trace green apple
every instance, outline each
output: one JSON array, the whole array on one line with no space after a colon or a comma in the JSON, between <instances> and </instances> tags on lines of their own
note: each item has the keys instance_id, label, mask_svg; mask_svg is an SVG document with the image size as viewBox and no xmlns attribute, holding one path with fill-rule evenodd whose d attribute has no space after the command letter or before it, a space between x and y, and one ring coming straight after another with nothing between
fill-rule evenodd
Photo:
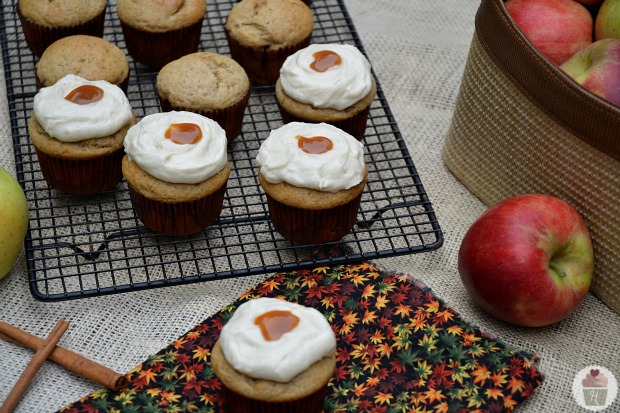
<instances>
[{"instance_id":1,"label":"green apple","mask_svg":"<svg viewBox=\"0 0 620 413\"><path fill-rule=\"evenodd\" d=\"M620 38L620 0L605 0L597 13L594 28L594 36L595 40L598 40L606 38Z\"/></svg>"},{"instance_id":2,"label":"green apple","mask_svg":"<svg viewBox=\"0 0 620 413\"><path fill-rule=\"evenodd\" d=\"M0 166L0 279L4 278L11 270L21 250L25 237L28 224L28 204L24 193L21 187L12 175Z\"/></svg>"}]
</instances>

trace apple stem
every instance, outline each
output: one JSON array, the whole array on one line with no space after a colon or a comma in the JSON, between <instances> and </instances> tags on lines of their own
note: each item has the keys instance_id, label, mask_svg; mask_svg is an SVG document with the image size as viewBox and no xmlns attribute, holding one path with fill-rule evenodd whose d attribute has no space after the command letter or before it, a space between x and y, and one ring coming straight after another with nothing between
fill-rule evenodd
<instances>
[{"instance_id":1,"label":"apple stem","mask_svg":"<svg viewBox=\"0 0 620 413\"><path fill-rule=\"evenodd\" d=\"M551 263L549 266L551 270L552 270L561 277L566 277L566 272Z\"/></svg>"}]
</instances>

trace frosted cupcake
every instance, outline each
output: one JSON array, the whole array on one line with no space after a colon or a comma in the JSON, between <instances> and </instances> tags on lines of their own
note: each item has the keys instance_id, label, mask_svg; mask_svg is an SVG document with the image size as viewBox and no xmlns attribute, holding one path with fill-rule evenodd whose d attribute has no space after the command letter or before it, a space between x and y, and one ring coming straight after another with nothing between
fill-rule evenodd
<instances>
[{"instance_id":1,"label":"frosted cupcake","mask_svg":"<svg viewBox=\"0 0 620 413\"><path fill-rule=\"evenodd\" d=\"M591 369L590 371L582 381L585 406L605 406L607 397L608 387L608 378L598 369Z\"/></svg>"},{"instance_id":2,"label":"frosted cupcake","mask_svg":"<svg viewBox=\"0 0 620 413\"><path fill-rule=\"evenodd\" d=\"M260 183L267 197L270 218L275 229L290 241L307 244L324 243L338 240L348 233L354 225L358 212L362 194L368 177L368 172L364 160L363 144L347 133L331 125L323 123L317 124L291 122L273 131L261 145L256 158L260 167L258 175Z\"/></svg>"},{"instance_id":3,"label":"frosted cupcake","mask_svg":"<svg viewBox=\"0 0 620 413\"><path fill-rule=\"evenodd\" d=\"M185 236L199 232L216 221L221 212L230 168L227 158L227 141L225 132L216 121L192 112L173 111L149 115L145 117L128 131L125 141L125 155L122 165L123 174L129 185L131 197L137 216L147 228L162 234L172 236Z\"/></svg>"},{"instance_id":4,"label":"frosted cupcake","mask_svg":"<svg viewBox=\"0 0 620 413\"><path fill-rule=\"evenodd\" d=\"M336 338L329 323L318 310L274 298L258 298L240 305L224 327L211 355L211 363L216 375L223 385L228 411L236 413L265 412L318 413L322 411L327 385L333 374L335 367Z\"/></svg>"},{"instance_id":5,"label":"frosted cupcake","mask_svg":"<svg viewBox=\"0 0 620 413\"><path fill-rule=\"evenodd\" d=\"M88 195L106 191L115 187L122 178L121 169L121 161L124 154L123 143L126 132L135 121L130 104L124 92L117 86L105 81L90 81L70 73L51 86L40 89L34 98L33 114L29 121L29 133L36 152L43 176L50 186L66 193L80 195Z\"/></svg>"},{"instance_id":6,"label":"frosted cupcake","mask_svg":"<svg viewBox=\"0 0 620 413\"><path fill-rule=\"evenodd\" d=\"M276 96L284 122L298 121L309 122L324 122L332 124L346 131L358 139L363 139L370 107L376 95L376 82L371 73L370 63L355 46L341 44L312 44L288 57L281 68L279 78L276 84Z\"/></svg>"}]
</instances>

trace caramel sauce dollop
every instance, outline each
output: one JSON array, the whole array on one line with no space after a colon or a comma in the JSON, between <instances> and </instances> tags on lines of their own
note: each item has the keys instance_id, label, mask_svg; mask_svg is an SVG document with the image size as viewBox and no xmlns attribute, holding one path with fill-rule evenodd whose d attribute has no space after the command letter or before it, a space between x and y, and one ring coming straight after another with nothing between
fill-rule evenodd
<instances>
[{"instance_id":1,"label":"caramel sauce dollop","mask_svg":"<svg viewBox=\"0 0 620 413\"><path fill-rule=\"evenodd\" d=\"M309 65L312 69L318 72L324 72L332 67L339 65L342 61L341 57L336 53L332 51L328 50L324 50L313 53L314 61Z\"/></svg>"},{"instance_id":2,"label":"caramel sauce dollop","mask_svg":"<svg viewBox=\"0 0 620 413\"><path fill-rule=\"evenodd\" d=\"M329 138L322 136L306 137L299 135L295 137L298 139L298 147L308 154L321 154L325 153L329 151L333 148L333 142Z\"/></svg>"},{"instance_id":3,"label":"caramel sauce dollop","mask_svg":"<svg viewBox=\"0 0 620 413\"><path fill-rule=\"evenodd\" d=\"M201 140L202 136L202 132L199 126L193 123L172 123L168 128L165 133L165 137L171 140L177 144L194 144Z\"/></svg>"},{"instance_id":4,"label":"caramel sauce dollop","mask_svg":"<svg viewBox=\"0 0 620 413\"><path fill-rule=\"evenodd\" d=\"M281 338L283 334L287 333L295 329L299 322L299 318L290 311L280 310L273 310L260 315L253 322L260 327L264 339L268 341L275 341Z\"/></svg>"},{"instance_id":5,"label":"caramel sauce dollop","mask_svg":"<svg viewBox=\"0 0 620 413\"><path fill-rule=\"evenodd\" d=\"M103 99L104 91L100 88L96 86L92 85L81 85L70 92L65 98L67 100L73 103L80 105L85 105L97 102Z\"/></svg>"}]
</instances>

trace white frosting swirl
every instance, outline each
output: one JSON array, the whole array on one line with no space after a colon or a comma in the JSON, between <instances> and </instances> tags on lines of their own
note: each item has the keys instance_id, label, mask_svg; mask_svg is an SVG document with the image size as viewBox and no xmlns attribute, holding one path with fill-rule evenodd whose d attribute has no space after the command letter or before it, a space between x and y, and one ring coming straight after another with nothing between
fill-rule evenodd
<instances>
[{"instance_id":1,"label":"white frosting swirl","mask_svg":"<svg viewBox=\"0 0 620 413\"><path fill-rule=\"evenodd\" d=\"M372 86L371 67L369 62L355 46L340 44L312 44L307 47L298 51L286 59L280 71L280 80L283 91L290 97L300 102L312 105L317 108L327 108L342 110L356 103L368 95ZM316 71L309 66L315 61L313 53L328 50L338 54L341 59L341 63L330 68L323 72Z\"/></svg>"},{"instance_id":2,"label":"white frosting swirl","mask_svg":"<svg viewBox=\"0 0 620 413\"><path fill-rule=\"evenodd\" d=\"M297 122L291 122L271 132L267 139L261 145L256 158L260 167L260 172L267 181L274 184L285 182L295 186L330 192L335 192L353 187L362 181L365 173L364 153L362 143L347 133L332 125L324 123L317 124ZM326 137L332 141L333 149L321 154L312 154L304 152L298 145L298 136L309 138L317 136Z\"/></svg>"},{"instance_id":3,"label":"white frosting swirl","mask_svg":"<svg viewBox=\"0 0 620 413\"><path fill-rule=\"evenodd\" d=\"M213 120L192 112L178 111L153 114L146 116L128 130L124 143L126 153L131 161L136 162L140 167L151 175L167 182L192 184L201 182L213 176L224 168L227 162L227 139L224 131L218 123ZM174 123L192 123L197 125L201 128L202 138L194 144L179 144L165 137L166 130Z\"/></svg>"},{"instance_id":4,"label":"white frosting swirl","mask_svg":"<svg viewBox=\"0 0 620 413\"><path fill-rule=\"evenodd\" d=\"M245 302L237 308L233 316L222 329L219 341L226 360L236 370L256 379L263 379L280 382L287 382L323 358L334 354L336 347L336 339L329 323L321 313L316 309L274 298L262 297ZM269 341L264 338L260 328L254 320L262 314L277 310L288 311L299 318L299 322L293 330L284 334L277 340Z\"/></svg>"},{"instance_id":5,"label":"white frosting swirl","mask_svg":"<svg viewBox=\"0 0 620 413\"><path fill-rule=\"evenodd\" d=\"M51 86L40 89L34 98L33 112L35 117L47 134L63 142L75 142L112 135L130 122L133 118L132 109L126 95L118 86L102 80L96 81L90 81L72 74L68 74ZM84 105L76 104L64 98L73 90L84 85L93 85L103 90L103 98L98 101Z\"/></svg>"}]
</instances>

